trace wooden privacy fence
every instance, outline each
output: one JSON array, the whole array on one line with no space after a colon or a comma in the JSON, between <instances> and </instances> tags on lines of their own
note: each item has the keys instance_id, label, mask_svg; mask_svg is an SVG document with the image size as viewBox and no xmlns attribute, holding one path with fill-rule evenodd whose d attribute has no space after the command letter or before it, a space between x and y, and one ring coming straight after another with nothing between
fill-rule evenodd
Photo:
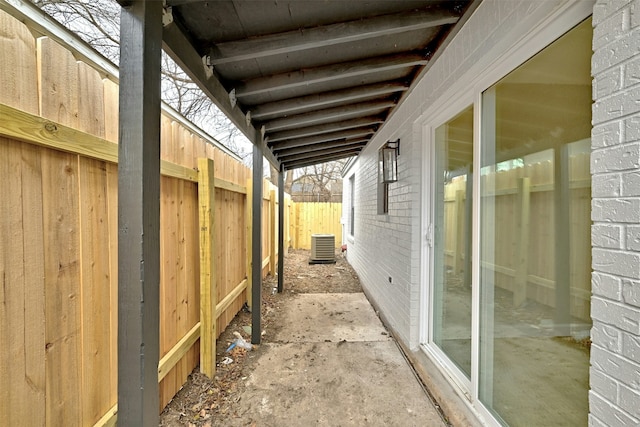
<instances>
[{"instance_id":1,"label":"wooden privacy fence","mask_svg":"<svg viewBox=\"0 0 640 427\"><path fill-rule=\"evenodd\" d=\"M289 247L296 249L311 249L311 234L335 234L335 247L340 248L342 242L342 226L341 222L342 210L342 203L307 202L291 202L289 209Z\"/></svg>"},{"instance_id":2,"label":"wooden privacy fence","mask_svg":"<svg viewBox=\"0 0 640 427\"><path fill-rule=\"evenodd\" d=\"M117 416L117 309L118 91L117 76L87 59L79 61L72 50L0 10L0 197L0 274L3 282L0 291L0 414L5 425L113 425ZM198 363L206 374L212 375L215 365L215 340L245 303L251 304L251 171L166 106L161 117L160 360L158 371L161 410L175 394ZM300 242L313 232L333 232L340 242L339 203L327 210L319 204L294 204L286 194L284 234L286 247L303 247ZM263 181L263 205L262 274L275 274L277 264L278 206L276 186ZM327 216L315 221L314 215Z\"/></svg>"},{"instance_id":3,"label":"wooden privacy fence","mask_svg":"<svg viewBox=\"0 0 640 427\"><path fill-rule=\"evenodd\" d=\"M553 161L546 161L504 171L490 173L482 176L482 185L496 190L483 197L494 198L494 224L504 230L511 230L511 239L496 240L493 255L493 264L484 263L482 267L494 272L495 286L513 292L515 306L527 298L555 308L556 293L555 264L557 260L554 251L557 236L554 230L555 193ZM567 209L570 214L569 236L570 260L569 280L570 284L569 307L572 315L584 320L590 320L591 274L590 234L591 218L590 166L588 154L578 154L570 157ZM464 241L471 238L467 231L465 213L471 213L466 204L466 181L460 177L445 186L445 200L444 213L446 220L445 265L455 272L463 270L466 249L469 245Z\"/></svg>"},{"instance_id":4,"label":"wooden privacy fence","mask_svg":"<svg viewBox=\"0 0 640 427\"><path fill-rule=\"evenodd\" d=\"M0 291L0 414L5 425L113 425L117 411L117 187L118 93L117 78L87 61L78 61L71 50L48 37L40 37L24 24L0 9L0 137L0 273L3 282ZM215 339L250 297L250 204L251 171L171 110L165 107L161 119L160 363L158 369L162 408L175 394L198 363L210 375L215 365ZM278 228L265 221L262 248L272 248ZM265 183L267 203L272 205L264 221L275 219L272 187ZM277 263L276 251L265 250L265 266Z\"/></svg>"}]
</instances>

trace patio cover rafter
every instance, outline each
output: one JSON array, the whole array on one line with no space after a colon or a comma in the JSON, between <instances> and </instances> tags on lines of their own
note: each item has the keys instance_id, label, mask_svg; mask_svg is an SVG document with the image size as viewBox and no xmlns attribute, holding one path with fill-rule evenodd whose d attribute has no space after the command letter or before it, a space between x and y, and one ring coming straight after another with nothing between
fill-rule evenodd
<instances>
[{"instance_id":1,"label":"patio cover rafter","mask_svg":"<svg viewBox=\"0 0 640 427\"><path fill-rule=\"evenodd\" d=\"M357 41L367 40L390 35L440 26L455 23L460 17L447 10L436 11L432 9L422 10L374 17L369 19L352 21L276 34L272 34L245 40L217 43L211 50L211 65L216 65L259 58L269 56L286 54L303 50L326 47Z\"/></svg>"}]
</instances>

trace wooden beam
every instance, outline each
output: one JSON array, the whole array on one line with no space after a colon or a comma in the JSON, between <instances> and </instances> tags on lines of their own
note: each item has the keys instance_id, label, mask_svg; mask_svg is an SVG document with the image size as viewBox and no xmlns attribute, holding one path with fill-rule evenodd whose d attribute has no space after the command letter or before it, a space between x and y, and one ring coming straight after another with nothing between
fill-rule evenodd
<instances>
[{"instance_id":1,"label":"wooden beam","mask_svg":"<svg viewBox=\"0 0 640 427\"><path fill-rule=\"evenodd\" d=\"M247 288L248 280L244 278L238 286L237 286L221 301L217 303L216 308L216 312L218 315L218 317L226 310L243 291Z\"/></svg>"},{"instance_id":2,"label":"wooden beam","mask_svg":"<svg viewBox=\"0 0 640 427\"><path fill-rule=\"evenodd\" d=\"M255 95L284 90L353 77L357 77L403 68L426 65L429 61L419 52L399 55L390 55L368 59L324 66L275 75L262 77L247 81L235 89L236 97L240 99Z\"/></svg>"},{"instance_id":3,"label":"wooden beam","mask_svg":"<svg viewBox=\"0 0 640 427\"><path fill-rule=\"evenodd\" d=\"M395 106L396 102L392 100L390 101L374 101L331 108L286 117L272 120L264 123L266 132L280 131L286 129L308 126L337 121L343 121L348 119L380 113Z\"/></svg>"},{"instance_id":4,"label":"wooden beam","mask_svg":"<svg viewBox=\"0 0 640 427\"><path fill-rule=\"evenodd\" d=\"M283 156L280 157L281 161L286 162L296 161L305 159L337 154L344 152L353 151L360 151L365 145L365 143L359 143L354 145L350 144L337 147L329 148L322 148L317 150Z\"/></svg>"},{"instance_id":5,"label":"wooden beam","mask_svg":"<svg viewBox=\"0 0 640 427\"><path fill-rule=\"evenodd\" d=\"M200 158L198 162L199 176L198 188L200 245L200 312L201 332L200 355L200 371L213 380L215 373L216 341L217 334L216 327L217 315L216 311L217 297L217 284L215 278L215 223L214 219L215 207L214 164L212 159Z\"/></svg>"},{"instance_id":6,"label":"wooden beam","mask_svg":"<svg viewBox=\"0 0 640 427\"><path fill-rule=\"evenodd\" d=\"M164 43L163 46L167 53L218 107L251 142L255 144L255 130L251 124L248 124L245 114L231 102L229 94L216 77L211 73L207 65L203 62L203 58L198 54L192 45L190 39L186 37L174 21L164 26L162 38Z\"/></svg>"},{"instance_id":7,"label":"wooden beam","mask_svg":"<svg viewBox=\"0 0 640 427\"><path fill-rule=\"evenodd\" d=\"M253 147L253 171L252 194L252 282L252 331L251 342L254 344L260 344L261 340L261 300L262 266L262 222L263 162L262 143L256 143ZM260 142L261 135L258 133L255 138Z\"/></svg>"},{"instance_id":8,"label":"wooden beam","mask_svg":"<svg viewBox=\"0 0 640 427\"><path fill-rule=\"evenodd\" d=\"M284 141L298 139L347 130L362 128L371 131L372 127L384 123L384 119L376 116L349 120L327 124L312 126L300 129L296 129L268 134L265 136L269 144Z\"/></svg>"},{"instance_id":9,"label":"wooden beam","mask_svg":"<svg viewBox=\"0 0 640 427\"><path fill-rule=\"evenodd\" d=\"M276 55L281 55L304 50L324 47L370 39L445 25L453 24L458 21L458 16L446 10L428 10L406 12L375 17L371 18L309 28L304 28L293 31L267 35L243 40L218 43L211 49L211 65L216 65L259 58Z\"/></svg>"},{"instance_id":10,"label":"wooden beam","mask_svg":"<svg viewBox=\"0 0 640 427\"><path fill-rule=\"evenodd\" d=\"M93 427L113 427L117 425L117 418L118 406L119 405L115 404L95 423Z\"/></svg>"},{"instance_id":11,"label":"wooden beam","mask_svg":"<svg viewBox=\"0 0 640 427\"><path fill-rule=\"evenodd\" d=\"M350 146L352 147L357 146L365 146L369 139L354 139L356 140L337 141L325 143L321 143L299 147L283 150L274 150L279 159L288 156L298 154L311 153L315 151L318 151L329 148L340 148Z\"/></svg>"},{"instance_id":12,"label":"wooden beam","mask_svg":"<svg viewBox=\"0 0 640 427\"><path fill-rule=\"evenodd\" d=\"M246 194L247 188L242 186L220 178L214 178L214 184L216 188L219 188L227 191L234 192L242 194Z\"/></svg>"},{"instance_id":13,"label":"wooden beam","mask_svg":"<svg viewBox=\"0 0 640 427\"><path fill-rule=\"evenodd\" d=\"M158 383L160 383L164 378L191 348L200 337L200 321L197 324L193 326L189 332L179 340L174 347L160 360L158 368ZM116 426L118 418L118 406L117 404L112 407L95 423L93 427L107 427Z\"/></svg>"},{"instance_id":14,"label":"wooden beam","mask_svg":"<svg viewBox=\"0 0 640 427\"><path fill-rule=\"evenodd\" d=\"M31 143L45 147L81 155L114 163L118 163L118 145L104 139L72 128L6 105L0 104L0 135L10 138Z\"/></svg>"},{"instance_id":15,"label":"wooden beam","mask_svg":"<svg viewBox=\"0 0 640 427\"><path fill-rule=\"evenodd\" d=\"M322 158L326 156L331 156L346 152L359 152L364 146L346 146L348 147L335 148L320 150L312 152L293 155L281 158L283 162L289 162L287 163L298 161L305 160L309 159Z\"/></svg>"},{"instance_id":16,"label":"wooden beam","mask_svg":"<svg viewBox=\"0 0 640 427\"><path fill-rule=\"evenodd\" d=\"M7 119L0 121L0 135L10 138L49 148L67 152L118 164L118 144L108 141L104 139L69 127L9 106L0 104L0 116ZM196 170L161 159L160 163L162 175L194 182L198 182L198 175ZM226 190L245 194L246 188L216 177L215 186Z\"/></svg>"},{"instance_id":17,"label":"wooden beam","mask_svg":"<svg viewBox=\"0 0 640 427\"><path fill-rule=\"evenodd\" d=\"M350 103L356 102L401 92L408 91L408 86L404 83L398 82L396 83L381 83L340 90L309 95L296 98L262 104L251 108L250 107L251 117L256 120L267 120L276 116L295 114L327 107L334 105Z\"/></svg>"},{"instance_id":18,"label":"wooden beam","mask_svg":"<svg viewBox=\"0 0 640 427\"><path fill-rule=\"evenodd\" d=\"M175 366L191 348L201 336L201 322L197 322L186 335L182 337L170 351L166 353L164 357L160 360L158 368L158 382L160 382Z\"/></svg>"},{"instance_id":19,"label":"wooden beam","mask_svg":"<svg viewBox=\"0 0 640 427\"><path fill-rule=\"evenodd\" d=\"M217 78L210 67L205 63L206 59L201 57L193 47L189 38L183 34L174 21L164 26L163 36L164 48L169 55L216 105L245 136L254 144L264 142L255 137L261 133L252 125L250 118L231 99L230 95ZM279 168L277 160L270 150L261 147L264 155L274 167Z\"/></svg>"},{"instance_id":20,"label":"wooden beam","mask_svg":"<svg viewBox=\"0 0 640 427\"><path fill-rule=\"evenodd\" d=\"M368 128L362 128L350 129L336 132L326 133L313 136L276 142L271 145L272 150L276 153L280 150L306 146L327 142L343 142L349 139L368 137L374 134L375 130L373 127Z\"/></svg>"},{"instance_id":21,"label":"wooden beam","mask_svg":"<svg viewBox=\"0 0 640 427\"><path fill-rule=\"evenodd\" d=\"M160 206L160 117L161 113L160 78L162 26L162 2L131 1L121 12L120 93L118 192L118 415L119 425L157 426L159 422L159 388L157 379L159 359Z\"/></svg>"},{"instance_id":22,"label":"wooden beam","mask_svg":"<svg viewBox=\"0 0 640 427\"><path fill-rule=\"evenodd\" d=\"M355 151L353 152L348 152L340 153L333 155L322 156L314 158L307 159L288 162L283 162L285 169L289 170L312 165L324 163L329 161L338 160L344 158L351 157L357 155L360 151Z\"/></svg>"}]
</instances>

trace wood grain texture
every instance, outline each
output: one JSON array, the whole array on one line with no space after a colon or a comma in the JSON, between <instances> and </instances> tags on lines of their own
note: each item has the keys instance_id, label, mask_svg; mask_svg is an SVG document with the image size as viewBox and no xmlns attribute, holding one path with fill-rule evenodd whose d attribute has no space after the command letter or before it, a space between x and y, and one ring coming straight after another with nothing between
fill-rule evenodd
<instances>
[{"instance_id":1,"label":"wood grain texture","mask_svg":"<svg viewBox=\"0 0 640 427\"><path fill-rule=\"evenodd\" d=\"M36 41L24 25L0 11L0 49L11 54L16 60L0 63L0 165L3 192L0 265L3 280L0 301L12 301L11 305L0 307L0 348L0 378L9 378L11 388L0 387L0 411L8 425L84 425L103 422L113 426L117 409L118 247L118 162L119 86L74 57L69 50L46 36ZM162 223L161 301L163 317L160 331L162 352L176 360L170 372L164 372L160 390L162 407L179 390L188 374L200 361L200 344L192 332L200 320L200 296L198 179L197 158L216 159L213 179L217 221L214 239L222 250L216 250L214 261L221 265L214 273L218 286L214 341L247 300L246 284L250 276L250 243L246 234L251 232L246 194L251 170L164 113L161 119ZM23 287L6 287L6 283L23 283Z\"/></svg>"},{"instance_id":2,"label":"wood grain texture","mask_svg":"<svg viewBox=\"0 0 640 427\"><path fill-rule=\"evenodd\" d=\"M77 129L78 123L79 106L77 85L78 79L78 69L76 61L70 51L51 39L44 37L37 40L38 51L37 64L39 87L39 95L40 115L57 123Z\"/></svg>"},{"instance_id":3,"label":"wood grain texture","mask_svg":"<svg viewBox=\"0 0 640 427\"><path fill-rule=\"evenodd\" d=\"M27 27L4 11L0 11L0 50L3 60L0 61L0 104L6 104L18 109L37 115L39 111L38 102L38 82L36 60L36 41Z\"/></svg>"},{"instance_id":4,"label":"wood grain texture","mask_svg":"<svg viewBox=\"0 0 640 427\"><path fill-rule=\"evenodd\" d=\"M81 299L82 369L83 413L83 424L94 424L110 408L109 388L110 380L110 261L109 240L108 184L106 166L104 162L91 159L79 159L79 192Z\"/></svg>"},{"instance_id":5,"label":"wood grain texture","mask_svg":"<svg viewBox=\"0 0 640 427\"><path fill-rule=\"evenodd\" d=\"M32 423L40 425L44 423L45 387L44 353L44 314L42 307L44 296L42 253L42 222L38 225L36 220L41 217L41 201L37 192L39 185L39 158L37 152L25 153L29 159L27 165L22 162L23 154L20 145L0 138L0 178L4 189L14 191L2 191L3 201L0 205L0 255L0 343L2 350L0 354L0 376L9 386L0 387L0 413L6 414L5 422L10 424ZM36 186L36 194L31 197L28 188L32 184ZM34 413L33 406L39 409L41 413ZM32 225L34 230L25 230ZM25 240L33 237L33 241Z\"/></svg>"},{"instance_id":6,"label":"wood grain texture","mask_svg":"<svg viewBox=\"0 0 640 427\"><path fill-rule=\"evenodd\" d=\"M51 151L41 158L42 169L44 244L47 249L44 256L45 271L46 357L46 420L52 425L70 425L82 421L82 394L77 392L81 389L81 335L80 331L81 319L79 218L78 193L78 156Z\"/></svg>"},{"instance_id":7,"label":"wood grain texture","mask_svg":"<svg viewBox=\"0 0 640 427\"><path fill-rule=\"evenodd\" d=\"M117 213L118 197L118 182L117 165L106 163L107 183L107 198L109 233L109 305L110 309L109 314L109 322L110 326L109 331L110 352L109 385L109 408L117 403L117 381L118 377L117 362L117 357L118 307L118 252L117 248L118 234L118 217Z\"/></svg>"},{"instance_id":8,"label":"wood grain texture","mask_svg":"<svg viewBox=\"0 0 640 427\"><path fill-rule=\"evenodd\" d=\"M200 257L200 305L201 339L200 345L201 355L200 370L210 378L215 376L216 341L217 336L216 323L217 315L216 310L217 298L216 275L216 260L214 219L215 211L214 163L211 159L200 159L198 163L199 173L198 197L199 201Z\"/></svg>"},{"instance_id":9,"label":"wood grain texture","mask_svg":"<svg viewBox=\"0 0 640 427\"><path fill-rule=\"evenodd\" d=\"M109 79L103 79L104 119L104 135L105 139L113 143L118 143L119 133L119 86Z\"/></svg>"},{"instance_id":10,"label":"wood grain texture","mask_svg":"<svg viewBox=\"0 0 640 427\"><path fill-rule=\"evenodd\" d=\"M178 340L176 335L177 313L176 301L177 269L177 255L176 251L178 246L177 235L177 204L176 199L178 184L176 179L163 177L161 181L160 222L163 226L161 230L160 243L161 258L160 305L161 320L160 329L160 358L169 352ZM171 391L175 389L176 374L174 369L165 376L160 385L160 404L163 408L173 395Z\"/></svg>"},{"instance_id":11,"label":"wood grain texture","mask_svg":"<svg viewBox=\"0 0 640 427\"><path fill-rule=\"evenodd\" d=\"M77 62L77 75L78 111L77 115L78 121L78 130L103 138L105 137L105 114L104 89L102 79L98 72L83 62Z\"/></svg>"},{"instance_id":12,"label":"wood grain texture","mask_svg":"<svg viewBox=\"0 0 640 427\"><path fill-rule=\"evenodd\" d=\"M25 364L24 381L29 384L29 411L24 417L33 421L33 425L37 425L44 420L44 410L34 412L32 408L44 408L45 404L46 381L45 362L45 288L44 257L45 247L43 239L42 194L42 177L40 159L42 150L37 147L22 144L21 151L21 181L24 259L24 281L25 301L24 314Z\"/></svg>"},{"instance_id":13,"label":"wood grain texture","mask_svg":"<svg viewBox=\"0 0 640 427\"><path fill-rule=\"evenodd\" d=\"M289 216L289 225L292 242L291 247L295 249L311 249L311 234L334 234L336 248L340 247L342 240L342 226L340 221L342 213L342 203L329 203L301 202L299 203L294 203Z\"/></svg>"}]
</instances>

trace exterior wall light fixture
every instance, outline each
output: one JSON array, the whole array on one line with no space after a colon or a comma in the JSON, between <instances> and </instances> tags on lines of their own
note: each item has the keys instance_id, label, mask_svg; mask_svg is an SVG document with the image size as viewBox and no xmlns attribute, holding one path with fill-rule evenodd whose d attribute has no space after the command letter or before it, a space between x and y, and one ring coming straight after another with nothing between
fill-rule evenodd
<instances>
[{"instance_id":1,"label":"exterior wall light fixture","mask_svg":"<svg viewBox=\"0 0 640 427\"><path fill-rule=\"evenodd\" d=\"M380 148L379 156L381 171L380 178L381 176L381 182L386 184L396 182L398 179L397 162L397 158L399 154L399 149L400 139L393 141L389 141Z\"/></svg>"}]
</instances>

